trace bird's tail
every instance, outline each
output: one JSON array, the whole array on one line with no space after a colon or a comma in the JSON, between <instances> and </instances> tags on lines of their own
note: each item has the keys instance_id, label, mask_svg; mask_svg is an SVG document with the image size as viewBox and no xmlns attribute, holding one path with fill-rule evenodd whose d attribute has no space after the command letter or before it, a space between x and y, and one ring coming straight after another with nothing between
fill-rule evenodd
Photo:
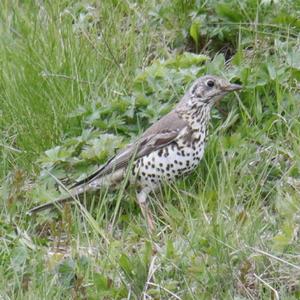
<instances>
[{"instance_id":1,"label":"bird's tail","mask_svg":"<svg viewBox=\"0 0 300 300\"><path fill-rule=\"evenodd\" d=\"M68 194L60 197L53 201L42 204L29 210L28 213L30 215L49 209L56 208L54 207L60 208L63 204L75 201L77 197L91 189L90 185L83 184L79 186L68 190Z\"/></svg>"},{"instance_id":2,"label":"bird's tail","mask_svg":"<svg viewBox=\"0 0 300 300\"><path fill-rule=\"evenodd\" d=\"M69 202L73 202L74 200L73 196L69 195L68 196L62 197L50 202L45 203L35 207L28 211L27 215L32 215L39 212L49 209L62 206L64 204Z\"/></svg>"},{"instance_id":3,"label":"bird's tail","mask_svg":"<svg viewBox=\"0 0 300 300\"><path fill-rule=\"evenodd\" d=\"M62 206L64 204L70 202L74 202L81 195L87 192L89 192L97 189L101 187L100 184L99 180L94 180L93 182L89 183L84 183L78 186L74 187L70 189L65 190L69 193L66 195L64 195L60 197L53 201L45 203L35 207L28 211L27 215L32 215L36 213L40 212L44 210L51 209L56 207L58 208Z\"/></svg>"},{"instance_id":4,"label":"bird's tail","mask_svg":"<svg viewBox=\"0 0 300 300\"><path fill-rule=\"evenodd\" d=\"M120 170L107 176L102 177L98 178L93 178L88 182L84 182L79 185L75 185L68 190L68 194L48 203L42 204L29 210L28 213L30 215L49 209L56 208L54 207L59 207L66 203L75 201L77 197L87 192L94 191L99 189L103 187L114 187L118 183L124 178L124 170Z\"/></svg>"}]
</instances>

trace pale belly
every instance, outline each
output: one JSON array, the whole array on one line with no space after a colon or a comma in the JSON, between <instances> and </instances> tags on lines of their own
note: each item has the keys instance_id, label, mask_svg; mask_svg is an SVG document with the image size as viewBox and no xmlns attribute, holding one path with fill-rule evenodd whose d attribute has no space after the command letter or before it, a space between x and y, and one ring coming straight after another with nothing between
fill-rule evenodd
<instances>
[{"instance_id":1,"label":"pale belly","mask_svg":"<svg viewBox=\"0 0 300 300\"><path fill-rule=\"evenodd\" d=\"M199 163L203 156L204 150L204 142L200 141L192 147L182 146L180 147L174 143L169 145L166 147L153 152L137 160L133 169L133 174L135 175L135 179L138 184L142 186L148 186L155 189L158 186L164 181L171 181L184 174L191 172Z\"/></svg>"}]
</instances>

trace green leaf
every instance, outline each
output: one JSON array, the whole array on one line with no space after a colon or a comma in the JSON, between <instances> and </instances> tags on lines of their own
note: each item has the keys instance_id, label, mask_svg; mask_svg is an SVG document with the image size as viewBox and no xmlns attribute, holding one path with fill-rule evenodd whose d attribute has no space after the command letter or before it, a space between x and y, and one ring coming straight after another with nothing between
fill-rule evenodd
<instances>
[{"instance_id":1,"label":"green leaf","mask_svg":"<svg viewBox=\"0 0 300 300\"><path fill-rule=\"evenodd\" d=\"M199 42L200 28L201 24L199 19L195 19L197 20L194 20L190 28L190 34L195 43L197 48L198 48L199 44Z\"/></svg>"},{"instance_id":2,"label":"green leaf","mask_svg":"<svg viewBox=\"0 0 300 300\"><path fill-rule=\"evenodd\" d=\"M109 281L108 277L107 277L102 274L96 273L94 275L93 283L94 282L96 289L101 291L105 291L110 289L109 282Z\"/></svg>"},{"instance_id":3,"label":"green leaf","mask_svg":"<svg viewBox=\"0 0 300 300\"><path fill-rule=\"evenodd\" d=\"M207 61L209 58L209 57L205 55L197 54L186 52L184 52L184 53L168 60L164 63L167 67L178 68L190 68L193 66L200 65Z\"/></svg>"},{"instance_id":4,"label":"green leaf","mask_svg":"<svg viewBox=\"0 0 300 300\"><path fill-rule=\"evenodd\" d=\"M133 269L133 266L130 260L127 255L123 254L122 254L119 260L119 263L124 272L128 275L127 276L132 273Z\"/></svg>"},{"instance_id":5,"label":"green leaf","mask_svg":"<svg viewBox=\"0 0 300 300\"><path fill-rule=\"evenodd\" d=\"M80 155L83 159L93 160L97 160L101 162L105 161L108 157L108 156L113 155L115 149L120 147L122 145L121 141L122 139L121 138L111 134L104 134L97 138L93 139L86 144Z\"/></svg>"},{"instance_id":6,"label":"green leaf","mask_svg":"<svg viewBox=\"0 0 300 300\"><path fill-rule=\"evenodd\" d=\"M298 51L294 51L296 52L290 52L287 56L287 61L288 65L295 69L300 70L300 52Z\"/></svg>"},{"instance_id":7,"label":"green leaf","mask_svg":"<svg viewBox=\"0 0 300 300\"><path fill-rule=\"evenodd\" d=\"M214 58L209 64L208 62L207 68L207 72L210 74L221 74L224 69L225 63L225 59L223 54L219 54L214 57Z\"/></svg>"},{"instance_id":8,"label":"green leaf","mask_svg":"<svg viewBox=\"0 0 300 300\"><path fill-rule=\"evenodd\" d=\"M70 258L68 258L58 265L57 270L60 280L59 279L60 284L66 287L70 287L70 286L76 275L75 270L76 264L74 260Z\"/></svg>"},{"instance_id":9,"label":"green leaf","mask_svg":"<svg viewBox=\"0 0 300 300\"><path fill-rule=\"evenodd\" d=\"M166 257L170 259L174 258L175 254L175 250L173 242L171 240L167 240L166 247Z\"/></svg>"},{"instance_id":10,"label":"green leaf","mask_svg":"<svg viewBox=\"0 0 300 300\"><path fill-rule=\"evenodd\" d=\"M28 256L28 252L27 248L23 245L18 245L13 251L11 257L12 257L11 260L12 267L17 271L21 270L24 265L26 261Z\"/></svg>"},{"instance_id":11,"label":"green leaf","mask_svg":"<svg viewBox=\"0 0 300 300\"><path fill-rule=\"evenodd\" d=\"M74 146L66 148L67 147L58 146L57 147L50 149L45 152L46 157L42 158L41 160L44 162L53 162L51 163L67 161L72 155L76 149L76 147Z\"/></svg>"},{"instance_id":12,"label":"green leaf","mask_svg":"<svg viewBox=\"0 0 300 300\"><path fill-rule=\"evenodd\" d=\"M233 8L230 4L222 3L221 3L216 6L216 11L218 15L229 20L230 21L235 22L239 22L243 20L243 16L239 13L237 9Z\"/></svg>"},{"instance_id":13,"label":"green leaf","mask_svg":"<svg viewBox=\"0 0 300 300\"><path fill-rule=\"evenodd\" d=\"M267 65L268 72L271 79L271 80L275 80L276 78L276 71L273 64L272 64L270 61Z\"/></svg>"},{"instance_id":14,"label":"green leaf","mask_svg":"<svg viewBox=\"0 0 300 300\"><path fill-rule=\"evenodd\" d=\"M272 246L274 250L278 251L282 251L288 246L289 246L293 239L293 234L294 236L295 229L297 226L295 222L294 223L292 219L291 220L287 220L281 227L281 231L275 236L273 238L273 244Z\"/></svg>"}]
</instances>

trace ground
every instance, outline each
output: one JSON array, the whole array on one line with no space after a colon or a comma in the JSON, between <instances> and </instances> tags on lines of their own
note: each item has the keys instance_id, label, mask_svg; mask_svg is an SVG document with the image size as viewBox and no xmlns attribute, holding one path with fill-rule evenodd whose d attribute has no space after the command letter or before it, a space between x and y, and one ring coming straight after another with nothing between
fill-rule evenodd
<instances>
[{"instance_id":1,"label":"ground","mask_svg":"<svg viewBox=\"0 0 300 300\"><path fill-rule=\"evenodd\" d=\"M300 244L299 240L300 180L300 108L299 1L252 0L238 1L154 1L70 1L5 1L0 2L0 174L1 178L0 199L0 299L286 299L300 299ZM35 205L52 200L61 192L63 187L89 173L174 106L194 79L205 74L219 75L243 85L242 93L227 96L213 111L208 144L203 161L192 175L164 188L150 200L158 230L152 237L147 231L132 190L126 190L124 183L116 193L104 191L87 196L84 205L67 206L61 211L53 211L30 217L25 213Z\"/></svg>"}]
</instances>

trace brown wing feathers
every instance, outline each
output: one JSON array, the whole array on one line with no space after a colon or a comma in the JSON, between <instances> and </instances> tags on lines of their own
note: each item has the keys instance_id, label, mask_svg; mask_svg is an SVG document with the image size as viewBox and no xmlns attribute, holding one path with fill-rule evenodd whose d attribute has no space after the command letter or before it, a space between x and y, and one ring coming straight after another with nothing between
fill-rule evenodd
<instances>
[{"instance_id":1,"label":"brown wing feathers","mask_svg":"<svg viewBox=\"0 0 300 300\"><path fill-rule=\"evenodd\" d=\"M123 150L110 159L106 164L102 166L92 174L80 181L71 186L71 188L77 187L83 184L88 183L96 179L109 174L122 168L126 168L133 157L136 159L149 154L149 153L167 145L175 139L180 131L186 126L186 122L181 119L177 114L177 113L173 111L165 116L145 131L143 135L134 143L129 145Z\"/></svg>"}]
</instances>

